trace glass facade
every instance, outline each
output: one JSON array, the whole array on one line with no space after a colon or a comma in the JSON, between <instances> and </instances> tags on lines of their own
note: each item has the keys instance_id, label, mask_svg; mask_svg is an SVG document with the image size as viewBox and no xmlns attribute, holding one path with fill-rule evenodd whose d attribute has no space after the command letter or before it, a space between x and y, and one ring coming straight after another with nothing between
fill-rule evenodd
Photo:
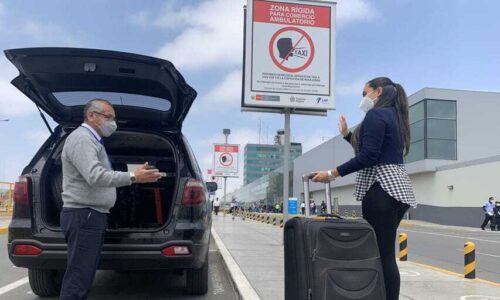
<instances>
[{"instance_id":1,"label":"glass facade","mask_svg":"<svg viewBox=\"0 0 500 300\"><path fill-rule=\"evenodd\" d=\"M456 101L448 100L425 99L411 106L409 112L411 139L410 151L404 162L408 163L425 159L457 160L457 114Z\"/></svg>"},{"instance_id":2,"label":"glass facade","mask_svg":"<svg viewBox=\"0 0 500 300\"><path fill-rule=\"evenodd\" d=\"M283 165L283 145L246 144L244 152L244 185L251 183L259 178L268 174ZM292 143L290 149L290 162L302 154L302 147L300 143Z\"/></svg>"},{"instance_id":3,"label":"glass facade","mask_svg":"<svg viewBox=\"0 0 500 300\"><path fill-rule=\"evenodd\" d=\"M281 167L272 171L267 174L256 179L252 182L243 186L239 189L232 193L227 195L225 204L229 203L230 199L235 196L237 203L246 209L253 209L257 208L263 211L273 211L276 204L282 205L283 201L283 169ZM293 166L290 164L289 179L289 197L291 197L293 193Z\"/></svg>"}]
</instances>

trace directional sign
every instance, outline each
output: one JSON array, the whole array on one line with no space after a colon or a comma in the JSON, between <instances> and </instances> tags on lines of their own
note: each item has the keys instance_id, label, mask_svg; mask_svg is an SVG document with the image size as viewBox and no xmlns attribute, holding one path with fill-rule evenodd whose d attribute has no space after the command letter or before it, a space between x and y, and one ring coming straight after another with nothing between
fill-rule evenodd
<instances>
[{"instance_id":1,"label":"directional sign","mask_svg":"<svg viewBox=\"0 0 500 300\"><path fill-rule=\"evenodd\" d=\"M335 55L335 3L329 1L285 0L248 0L245 33L245 61L243 106L253 107L282 108L288 107L311 110L321 110L334 109Z\"/></svg>"},{"instance_id":2,"label":"directional sign","mask_svg":"<svg viewBox=\"0 0 500 300\"><path fill-rule=\"evenodd\" d=\"M238 163L239 145L219 144L214 144L214 161L213 176L224 177L238 177Z\"/></svg>"}]
</instances>

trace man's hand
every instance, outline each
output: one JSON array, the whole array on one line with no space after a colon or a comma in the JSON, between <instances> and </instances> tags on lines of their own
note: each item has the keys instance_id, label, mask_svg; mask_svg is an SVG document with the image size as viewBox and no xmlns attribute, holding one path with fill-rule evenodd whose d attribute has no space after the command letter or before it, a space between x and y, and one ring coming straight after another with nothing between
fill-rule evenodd
<instances>
[{"instance_id":1,"label":"man's hand","mask_svg":"<svg viewBox=\"0 0 500 300\"><path fill-rule=\"evenodd\" d=\"M162 177L158 169L148 169L148 161L134 171L134 175L136 179L136 183L144 183L155 182Z\"/></svg>"}]
</instances>

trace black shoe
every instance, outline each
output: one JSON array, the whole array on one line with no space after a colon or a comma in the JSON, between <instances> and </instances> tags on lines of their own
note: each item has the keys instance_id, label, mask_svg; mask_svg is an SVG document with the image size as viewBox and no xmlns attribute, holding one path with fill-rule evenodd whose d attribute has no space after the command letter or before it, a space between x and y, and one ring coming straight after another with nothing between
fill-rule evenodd
<instances>
[{"instance_id":1,"label":"black shoe","mask_svg":"<svg viewBox=\"0 0 500 300\"><path fill-rule=\"evenodd\" d=\"M482 230L485 230L485 227L481 227Z\"/></svg>"}]
</instances>

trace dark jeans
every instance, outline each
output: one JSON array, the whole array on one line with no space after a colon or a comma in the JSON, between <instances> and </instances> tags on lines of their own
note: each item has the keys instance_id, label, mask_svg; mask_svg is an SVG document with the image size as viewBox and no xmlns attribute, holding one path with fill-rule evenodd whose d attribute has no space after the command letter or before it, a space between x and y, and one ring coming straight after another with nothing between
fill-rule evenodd
<instances>
[{"instance_id":1,"label":"dark jeans","mask_svg":"<svg viewBox=\"0 0 500 300\"><path fill-rule=\"evenodd\" d=\"M65 236L67 244L67 266L63 281L61 293L59 299L63 300L70 299L86 299L93 282L100 256L106 230L107 226L107 219L108 215L88 208L63 208L60 218L61 224L61 228Z\"/></svg>"},{"instance_id":2,"label":"dark jeans","mask_svg":"<svg viewBox=\"0 0 500 300\"><path fill-rule=\"evenodd\" d=\"M216 217L217 216L219 211L220 206L219 208L219 206L215 206L214 209Z\"/></svg>"},{"instance_id":3,"label":"dark jeans","mask_svg":"<svg viewBox=\"0 0 500 300\"><path fill-rule=\"evenodd\" d=\"M482 230L483 229L487 226L488 222L490 222L490 226L493 230L494 226L494 221L493 216L489 215L490 214L485 213L485 218L481 226Z\"/></svg>"},{"instance_id":4,"label":"dark jeans","mask_svg":"<svg viewBox=\"0 0 500 300\"><path fill-rule=\"evenodd\" d=\"M387 300L395 300L399 299L400 283L400 275L396 260L395 246L397 230L401 220L408 209L409 205L396 200L384 191L378 182L374 183L365 196L362 202L362 208L363 216L374 229L376 234L379 249L381 258L385 281L386 297Z\"/></svg>"}]
</instances>

